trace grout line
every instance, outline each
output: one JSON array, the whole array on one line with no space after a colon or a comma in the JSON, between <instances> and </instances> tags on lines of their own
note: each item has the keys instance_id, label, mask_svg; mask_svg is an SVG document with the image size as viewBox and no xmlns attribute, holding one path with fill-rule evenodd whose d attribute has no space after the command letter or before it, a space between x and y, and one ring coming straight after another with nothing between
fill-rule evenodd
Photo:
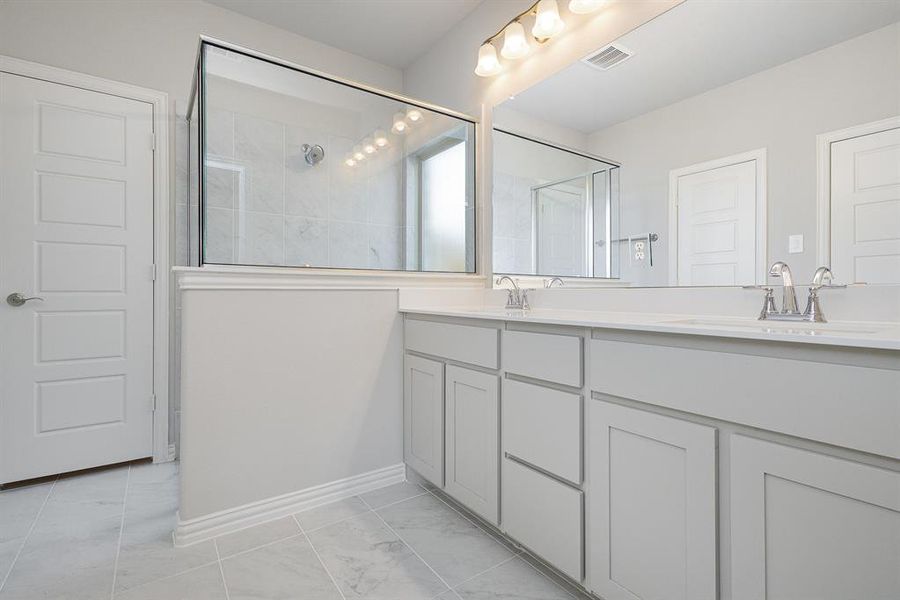
<instances>
[{"instance_id":1,"label":"grout line","mask_svg":"<svg viewBox=\"0 0 900 600\"><path fill-rule=\"evenodd\" d=\"M304 535L302 531L298 531L297 533L268 542L243 550L222 557L218 558L223 561L239 556L286 541L287 540L302 536ZM211 540L215 542L218 537Z\"/></svg>"},{"instance_id":2,"label":"grout line","mask_svg":"<svg viewBox=\"0 0 900 600\"><path fill-rule=\"evenodd\" d=\"M230 600L230 597L221 558L216 540L214 537L213 542L215 551L217 558L216 564L218 565L219 570L222 580L225 593L226 600Z\"/></svg>"},{"instance_id":3,"label":"grout line","mask_svg":"<svg viewBox=\"0 0 900 600\"><path fill-rule=\"evenodd\" d=\"M522 561L538 574L554 585L560 589L571 598L576 598L576 596L566 587L562 585L553 578L548 575L544 573L536 566L529 561L522 558Z\"/></svg>"},{"instance_id":4,"label":"grout line","mask_svg":"<svg viewBox=\"0 0 900 600\"><path fill-rule=\"evenodd\" d=\"M296 516L292 514L292 517L297 525L300 529L302 534L306 539L321 565L337 590L342 599L346 600L346 597L332 574L324 562L318 551L315 547L312 541L306 533Z\"/></svg>"},{"instance_id":5,"label":"grout line","mask_svg":"<svg viewBox=\"0 0 900 600\"><path fill-rule=\"evenodd\" d=\"M376 511L372 510L372 513L376 515L388 529L392 533L407 547L408 547L413 554L427 566L447 589L440 592L437 596L444 594L448 590L453 590L452 586L412 547L394 528L390 526L384 518ZM362 501L368 506L368 502Z\"/></svg>"},{"instance_id":6,"label":"grout line","mask_svg":"<svg viewBox=\"0 0 900 600\"><path fill-rule=\"evenodd\" d=\"M124 537L125 522L127 506L127 501L130 483L130 477L132 468L129 464L126 476L125 492L123 498L122 515L120 523L120 530L118 539L112 579L112 584L110 592L110 600L114 598L116 589L118 565L123 537Z\"/></svg>"},{"instance_id":7,"label":"grout line","mask_svg":"<svg viewBox=\"0 0 900 600\"><path fill-rule=\"evenodd\" d=\"M384 508L392 507L398 504L423 496L430 494L428 491L423 489L421 493L399 500L394 501L384 505L378 507L374 507L366 501L360 496L360 498L372 511L376 511L386 509Z\"/></svg>"},{"instance_id":8,"label":"grout line","mask_svg":"<svg viewBox=\"0 0 900 600\"><path fill-rule=\"evenodd\" d=\"M509 551L513 553L514 557L522 554L522 550L514 546L510 547L511 543L507 540L501 541L498 537L502 534L490 530L473 518L468 515L459 508L455 506L431 490L426 491L436 499L441 502L488 536L494 541Z\"/></svg>"},{"instance_id":9,"label":"grout line","mask_svg":"<svg viewBox=\"0 0 900 600\"><path fill-rule=\"evenodd\" d=\"M462 585L479 577L504 565L511 561L515 560L519 555L513 554L508 558L495 565L476 574L466 579L459 582L453 589Z\"/></svg>"},{"instance_id":10,"label":"grout line","mask_svg":"<svg viewBox=\"0 0 900 600\"><path fill-rule=\"evenodd\" d=\"M25 546L37 524L38 520L43 513L45 507L59 480L59 476L57 475L50 487L28 531L22 541L4 577L0 582L0 591L2 591L6 584Z\"/></svg>"},{"instance_id":11,"label":"grout line","mask_svg":"<svg viewBox=\"0 0 900 600\"><path fill-rule=\"evenodd\" d=\"M496 535L484 528L484 527L435 493L430 490L428 492L434 497L446 505L489 536L497 543L509 550L508 546L502 543L497 539ZM513 554L512 558L519 558L536 572L556 586L569 596L573 598L578 598L571 591L548 575L542 572L535 566L523 558L525 551L516 549L515 551L510 550ZM487 570L489 571L501 565L497 565Z\"/></svg>"}]
</instances>

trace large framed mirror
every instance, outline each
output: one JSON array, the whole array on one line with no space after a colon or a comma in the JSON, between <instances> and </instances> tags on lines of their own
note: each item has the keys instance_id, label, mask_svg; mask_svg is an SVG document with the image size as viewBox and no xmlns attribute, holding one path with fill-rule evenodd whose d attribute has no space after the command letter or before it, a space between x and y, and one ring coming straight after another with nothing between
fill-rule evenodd
<instances>
[{"instance_id":1,"label":"large framed mirror","mask_svg":"<svg viewBox=\"0 0 900 600\"><path fill-rule=\"evenodd\" d=\"M628 286L724 286L765 284L772 261L789 262L797 282L809 281L818 265L830 266L838 283L900 283L900 3L893 1L821 1L739 0L731 2L687 1L494 107L494 272L530 275L603 278ZM605 203L593 197L598 189L610 194ZM549 165L564 164L556 178Z\"/></svg>"}]
</instances>

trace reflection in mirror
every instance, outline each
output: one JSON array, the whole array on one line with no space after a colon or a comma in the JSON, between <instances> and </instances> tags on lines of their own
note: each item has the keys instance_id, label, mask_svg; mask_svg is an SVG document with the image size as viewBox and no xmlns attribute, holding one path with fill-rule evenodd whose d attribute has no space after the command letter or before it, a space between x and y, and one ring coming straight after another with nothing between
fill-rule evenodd
<instances>
[{"instance_id":1,"label":"reflection in mirror","mask_svg":"<svg viewBox=\"0 0 900 600\"><path fill-rule=\"evenodd\" d=\"M586 154L496 129L493 136L493 251L495 272L549 276L615 278L618 266L617 247L606 242L617 237L618 226L617 185L618 181L617 166Z\"/></svg>"},{"instance_id":2,"label":"reflection in mirror","mask_svg":"<svg viewBox=\"0 0 900 600\"><path fill-rule=\"evenodd\" d=\"M809 2L766 0L719 2L687 1L494 108L495 126L559 143L608 159L619 166L620 235L618 268L621 282L628 285L739 285L767 283L768 264L780 259L790 264L798 282L808 282L819 265L831 265L836 282L900 283L900 3L892 0ZM508 270L527 272L534 266L516 256ZM502 141L495 153L495 162L504 162Z\"/></svg>"},{"instance_id":3,"label":"reflection in mirror","mask_svg":"<svg viewBox=\"0 0 900 600\"><path fill-rule=\"evenodd\" d=\"M322 76L264 60L230 48L203 43L199 111L202 146L202 171L199 212L203 243L195 245L203 263L392 270L467 272L475 271L474 122Z\"/></svg>"}]
</instances>

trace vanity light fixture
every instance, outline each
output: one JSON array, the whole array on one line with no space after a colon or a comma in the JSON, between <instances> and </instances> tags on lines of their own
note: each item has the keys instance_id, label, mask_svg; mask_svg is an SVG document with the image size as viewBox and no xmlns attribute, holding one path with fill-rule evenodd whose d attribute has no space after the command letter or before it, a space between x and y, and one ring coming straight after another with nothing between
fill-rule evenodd
<instances>
[{"instance_id":1,"label":"vanity light fixture","mask_svg":"<svg viewBox=\"0 0 900 600\"><path fill-rule=\"evenodd\" d=\"M391 131L396 134L401 135L407 133L409 126L405 120L405 116L403 112L397 112L393 118L393 123Z\"/></svg>"},{"instance_id":2,"label":"vanity light fixture","mask_svg":"<svg viewBox=\"0 0 900 600\"><path fill-rule=\"evenodd\" d=\"M514 21L505 27L504 34L504 41L501 50L501 56L508 59L518 59L527 55L530 50L530 46L526 38L524 28L519 21Z\"/></svg>"},{"instance_id":3,"label":"vanity light fixture","mask_svg":"<svg viewBox=\"0 0 900 600\"><path fill-rule=\"evenodd\" d=\"M364 153L369 155L374 154L377 150L376 146L371 138L367 138L363 141L362 145Z\"/></svg>"},{"instance_id":4,"label":"vanity light fixture","mask_svg":"<svg viewBox=\"0 0 900 600\"><path fill-rule=\"evenodd\" d=\"M357 162L365 160L366 156L363 152L362 147L358 145L354 147L352 153L353 157Z\"/></svg>"},{"instance_id":5,"label":"vanity light fixture","mask_svg":"<svg viewBox=\"0 0 900 600\"><path fill-rule=\"evenodd\" d=\"M537 4L535 22L532 33L538 41L543 41L548 39L561 32L565 25L559 15L558 6L556 0L540 0Z\"/></svg>"},{"instance_id":6,"label":"vanity light fixture","mask_svg":"<svg viewBox=\"0 0 900 600\"><path fill-rule=\"evenodd\" d=\"M376 147L381 148L388 146L389 142L387 135L384 130L379 129L374 132L373 136Z\"/></svg>"},{"instance_id":7,"label":"vanity light fixture","mask_svg":"<svg viewBox=\"0 0 900 600\"><path fill-rule=\"evenodd\" d=\"M413 124L417 124L423 119L423 115L421 111L417 108L413 107L409 107L406 111L406 119L409 123Z\"/></svg>"},{"instance_id":8,"label":"vanity light fixture","mask_svg":"<svg viewBox=\"0 0 900 600\"><path fill-rule=\"evenodd\" d=\"M568 8L571 13L578 14L588 14L602 8L607 2L607 0L569 0Z\"/></svg>"},{"instance_id":9,"label":"vanity light fixture","mask_svg":"<svg viewBox=\"0 0 900 600\"><path fill-rule=\"evenodd\" d=\"M349 167L352 167L356 165L356 161L353 157L352 155L348 155L345 159L344 163Z\"/></svg>"},{"instance_id":10,"label":"vanity light fixture","mask_svg":"<svg viewBox=\"0 0 900 600\"><path fill-rule=\"evenodd\" d=\"M475 71L476 75L487 77L498 74L503 69L497 56L496 49L489 39L479 48L477 65Z\"/></svg>"},{"instance_id":11,"label":"vanity light fixture","mask_svg":"<svg viewBox=\"0 0 900 600\"><path fill-rule=\"evenodd\" d=\"M531 34L538 43L544 43L564 29L565 23L560 16L557 0L538 0L532 6L509 21L497 32L485 40L479 48L475 72L477 76L488 77L496 75L504 69L498 57L494 42L502 36L503 42L500 53L503 58L511 60L522 58L530 52L532 45L526 35L522 20L534 18ZM610 0L569 0L568 7L570 12L578 15L591 13L605 6Z\"/></svg>"}]
</instances>

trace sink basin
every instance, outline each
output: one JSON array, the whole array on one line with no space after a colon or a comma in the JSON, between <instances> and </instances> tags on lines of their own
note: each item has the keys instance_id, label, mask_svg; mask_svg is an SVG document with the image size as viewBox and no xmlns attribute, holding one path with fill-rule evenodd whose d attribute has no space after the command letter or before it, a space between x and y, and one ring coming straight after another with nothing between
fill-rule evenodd
<instances>
[{"instance_id":1,"label":"sink basin","mask_svg":"<svg viewBox=\"0 0 900 600\"><path fill-rule=\"evenodd\" d=\"M794 322L720 318L693 318L669 321L666 324L692 325L711 327L748 329L770 333L816 335L849 335L872 334L878 333L880 329L867 327L826 323Z\"/></svg>"}]
</instances>

